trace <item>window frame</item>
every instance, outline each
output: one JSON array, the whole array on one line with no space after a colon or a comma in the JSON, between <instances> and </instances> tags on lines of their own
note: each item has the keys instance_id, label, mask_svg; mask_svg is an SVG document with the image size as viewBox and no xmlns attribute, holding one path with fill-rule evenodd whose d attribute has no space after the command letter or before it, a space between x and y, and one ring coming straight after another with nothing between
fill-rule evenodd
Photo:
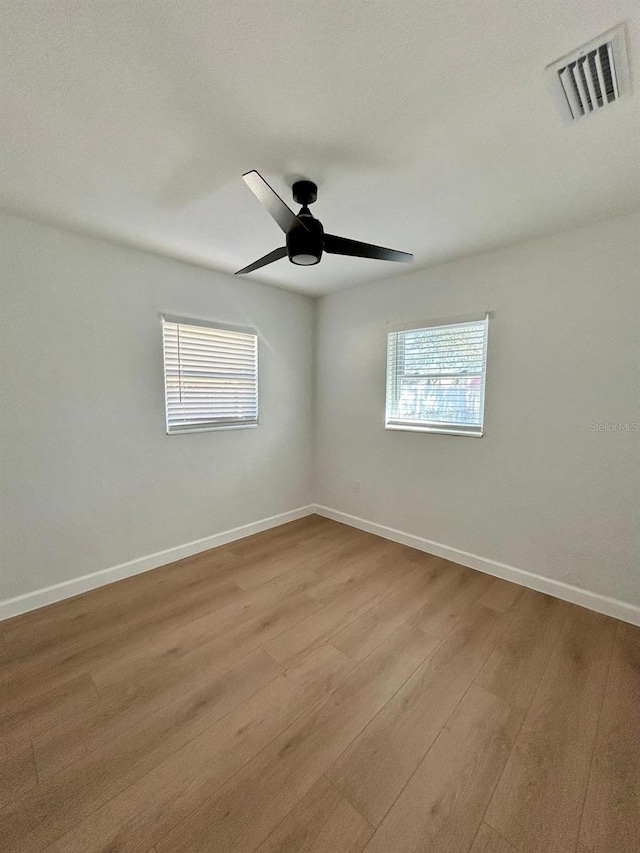
<instances>
[{"instance_id":1,"label":"window frame","mask_svg":"<svg viewBox=\"0 0 640 853\"><path fill-rule=\"evenodd\" d=\"M247 327L197 318L191 318L160 313L163 353L163 370L165 413L165 431L168 436L215 431L221 431L257 428L260 424L259 377L259 336L257 330L252 327ZM234 422L211 421L198 427L182 426L171 426L169 415L169 401L167 379L167 361L165 323L206 328L226 332L233 332L246 335L252 335L255 339L255 379L256 413L255 419L238 420Z\"/></svg>"},{"instance_id":2,"label":"window frame","mask_svg":"<svg viewBox=\"0 0 640 853\"><path fill-rule=\"evenodd\" d=\"M385 430L415 432L483 438L485 431L485 410L489 321L489 311L485 315L481 316L429 322L418 325L412 324L387 329L385 408ZM390 369L391 365L390 349L392 344L392 336L410 332L452 328L480 324L484 324L484 341L481 373L467 374L481 376L482 386L480 405L481 422L479 426L458 423L396 418L391 416L390 406L392 399L397 401L398 397L397 388L399 376L396 357L393 373ZM437 378L461 374L442 373L428 373L423 378Z\"/></svg>"}]
</instances>

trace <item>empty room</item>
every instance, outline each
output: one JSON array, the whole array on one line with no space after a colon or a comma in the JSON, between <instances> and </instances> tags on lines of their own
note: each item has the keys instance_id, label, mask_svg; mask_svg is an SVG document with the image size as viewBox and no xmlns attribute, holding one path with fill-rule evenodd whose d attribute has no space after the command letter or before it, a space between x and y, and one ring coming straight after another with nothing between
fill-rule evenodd
<instances>
[{"instance_id":1,"label":"empty room","mask_svg":"<svg viewBox=\"0 0 640 853\"><path fill-rule=\"evenodd\" d=\"M1 853L637 853L640 849L640 7L636 0L354 0L277 0L273 4L242 0L4 0L0 16L0 845Z\"/></svg>"}]
</instances>

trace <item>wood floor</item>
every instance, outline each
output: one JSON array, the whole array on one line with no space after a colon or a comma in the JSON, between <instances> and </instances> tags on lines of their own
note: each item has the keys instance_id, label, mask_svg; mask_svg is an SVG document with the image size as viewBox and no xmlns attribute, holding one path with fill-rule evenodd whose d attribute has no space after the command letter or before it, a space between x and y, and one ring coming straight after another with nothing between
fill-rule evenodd
<instances>
[{"instance_id":1,"label":"wood floor","mask_svg":"<svg viewBox=\"0 0 640 853\"><path fill-rule=\"evenodd\" d=\"M5 853L415 853L634 853L640 850L640 629L316 516L312 516L0 624L0 849Z\"/></svg>"}]
</instances>

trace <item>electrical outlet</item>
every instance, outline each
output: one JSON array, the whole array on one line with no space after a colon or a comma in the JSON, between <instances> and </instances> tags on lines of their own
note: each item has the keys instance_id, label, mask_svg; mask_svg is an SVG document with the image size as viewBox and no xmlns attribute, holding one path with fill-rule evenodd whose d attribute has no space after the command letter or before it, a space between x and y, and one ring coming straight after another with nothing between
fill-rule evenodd
<instances>
[{"instance_id":1,"label":"electrical outlet","mask_svg":"<svg viewBox=\"0 0 640 853\"><path fill-rule=\"evenodd\" d=\"M360 493L361 484L359 480L354 480L353 485L353 490L356 494Z\"/></svg>"}]
</instances>

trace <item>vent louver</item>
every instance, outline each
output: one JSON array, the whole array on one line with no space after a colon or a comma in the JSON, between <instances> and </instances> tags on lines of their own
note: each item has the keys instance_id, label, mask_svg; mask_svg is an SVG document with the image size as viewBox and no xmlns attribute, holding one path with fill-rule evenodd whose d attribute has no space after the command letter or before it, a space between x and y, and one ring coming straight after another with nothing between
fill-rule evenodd
<instances>
[{"instance_id":1,"label":"vent louver","mask_svg":"<svg viewBox=\"0 0 640 853\"><path fill-rule=\"evenodd\" d=\"M629 78L624 35L624 26L620 25L550 65L546 70L549 77L557 107L567 121L576 121L616 101L629 91Z\"/></svg>"}]
</instances>

